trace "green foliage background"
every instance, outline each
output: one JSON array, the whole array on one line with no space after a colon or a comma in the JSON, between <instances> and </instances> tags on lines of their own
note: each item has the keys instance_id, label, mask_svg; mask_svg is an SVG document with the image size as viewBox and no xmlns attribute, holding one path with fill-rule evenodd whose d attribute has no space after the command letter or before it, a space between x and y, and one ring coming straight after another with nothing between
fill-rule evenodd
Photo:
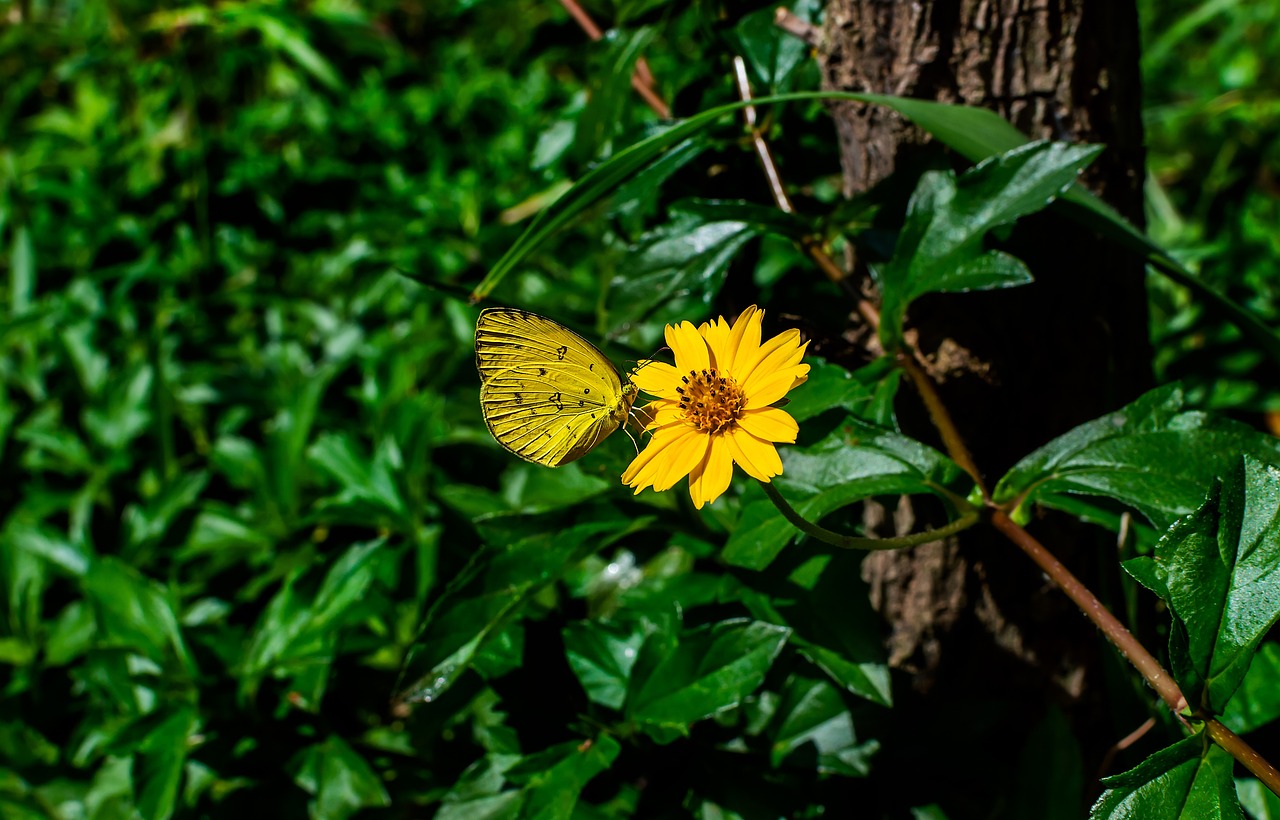
<instances>
[{"instance_id":1,"label":"green foliage background","mask_svg":"<svg viewBox=\"0 0 1280 820\"><path fill-rule=\"evenodd\" d=\"M750 530L763 497L752 487L695 516L682 493L631 497L616 482L632 446L617 435L580 464L554 471L515 461L490 440L478 413L471 345L476 310L422 280L469 289L511 245L530 216L600 160L658 127L625 82L640 50L681 114L733 100L731 55L746 53L758 93L816 88L807 49L773 30L771 5L733 11L634 1L594 9L623 26L592 46L556 3L534 1L172 5L51 1L0 4L0 426L0 665L0 814L16 817L312 816L581 817L848 813L854 806L892 816L1080 816L1090 780L1068 723L1052 708L1027 737L1026 771L997 771L979 793L888 793L863 779L900 726L878 623L864 604L856 556L787 551L767 576L721 565L721 544ZM663 160L503 282L500 299L610 338L617 362L652 351L663 320L708 315L722 286L769 303L803 299L808 323L839 326L844 307L791 243L738 128L727 126ZM1268 66L1279 13L1265 5L1164 3L1145 8L1154 234L1266 320L1276 321L1278 82ZM1278 409L1273 365L1176 287L1152 279L1161 376L1186 380L1195 403L1252 413ZM776 153L802 207L835 234L867 227L878 201L841 206L833 129L818 103L771 108ZM826 410L851 408L861 424L890 422L894 380L815 362L803 446L840 425ZM888 440L883 449L942 487L956 484L954 464ZM1249 678L1240 726L1259 727L1280 710ZM427 702L409 708L392 697L411 684ZM1116 717L1119 737L1146 716L1141 709ZM1269 805L1250 780L1245 806ZM1258 657L1280 668L1273 642ZM816 20L814 2L792 8Z\"/></svg>"}]
</instances>

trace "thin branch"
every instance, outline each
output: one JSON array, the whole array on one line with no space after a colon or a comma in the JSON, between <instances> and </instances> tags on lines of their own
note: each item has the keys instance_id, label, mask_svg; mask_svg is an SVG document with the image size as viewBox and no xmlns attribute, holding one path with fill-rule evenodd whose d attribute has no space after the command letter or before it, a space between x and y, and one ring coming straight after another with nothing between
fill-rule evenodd
<instances>
[{"instance_id":1,"label":"thin branch","mask_svg":"<svg viewBox=\"0 0 1280 820\"><path fill-rule=\"evenodd\" d=\"M1106 636L1122 655L1131 663L1171 710L1180 715L1187 707L1187 703L1177 684L1156 659L1093 594L1053 555L1036 539L999 509L993 509L989 518L993 526L1022 549Z\"/></svg>"},{"instance_id":2,"label":"thin branch","mask_svg":"<svg viewBox=\"0 0 1280 820\"><path fill-rule=\"evenodd\" d=\"M1116 743L1107 750L1099 767L1095 780L1101 781L1107 774L1116 755L1120 752L1128 748L1139 740L1157 724L1154 716L1146 719L1139 727Z\"/></svg>"},{"instance_id":3,"label":"thin branch","mask_svg":"<svg viewBox=\"0 0 1280 820\"><path fill-rule=\"evenodd\" d=\"M869 538L845 535L834 532L809 521L799 514L781 495L771 482L759 481L766 494L788 521L801 532L825 543L844 549L878 551L904 548L941 540L973 526L979 521L978 511L974 509L942 527L905 536L889 538Z\"/></svg>"},{"instance_id":4,"label":"thin branch","mask_svg":"<svg viewBox=\"0 0 1280 820\"><path fill-rule=\"evenodd\" d=\"M637 60L631 80L632 87L644 100L648 106L664 119L671 117L670 108L655 91L655 80L643 57ZM561 4L593 41L597 41L603 38L603 32L586 11L574 0L560 0Z\"/></svg>"},{"instance_id":5,"label":"thin branch","mask_svg":"<svg viewBox=\"0 0 1280 820\"><path fill-rule=\"evenodd\" d=\"M795 214L795 208L787 193L771 149L757 120L756 108L750 104L742 109L745 122L751 135L753 147L768 182L771 194L777 207L785 213ZM819 238L815 236L807 236L798 241L801 247L830 280L840 286L851 296L857 300L860 296L846 273L825 251ZM744 59L740 56L734 56L735 83L740 97L745 103L753 99Z\"/></svg>"},{"instance_id":6,"label":"thin branch","mask_svg":"<svg viewBox=\"0 0 1280 820\"><path fill-rule=\"evenodd\" d=\"M1231 730L1216 719L1208 719L1206 723L1207 730L1214 742L1227 751L1275 794L1280 797L1280 771Z\"/></svg>"},{"instance_id":7,"label":"thin branch","mask_svg":"<svg viewBox=\"0 0 1280 820\"><path fill-rule=\"evenodd\" d=\"M811 47L820 46L822 39L821 29L798 17L785 7L779 7L775 12L775 25L788 34L804 42Z\"/></svg>"},{"instance_id":8,"label":"thin branch","mask_svg":"<svg viewBox=\"0 0 1280 820\"><path fill-rule=\"evenodd\" d=\"M939 396L934 383L908 352L899 352L898 363L908 375L924 403L934 425L941 435L948 454L975 482L985 499L990 500L990 494L974 461L956 427Z\"/></svg>"}]
</instances>

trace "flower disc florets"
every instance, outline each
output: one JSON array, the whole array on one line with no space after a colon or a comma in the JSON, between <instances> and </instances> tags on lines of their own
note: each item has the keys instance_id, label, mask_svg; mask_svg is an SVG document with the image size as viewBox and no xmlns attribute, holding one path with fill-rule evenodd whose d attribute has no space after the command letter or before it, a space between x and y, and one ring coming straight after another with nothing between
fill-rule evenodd
<instances>
[{"instance_id":1,"label":"flower disc florets","mask_svg":"<svg viewBox=\"0 0 1280 820\"><path fill-rule=\"evenodd\" d=\"M676 391L680 395L679 406L685 418L693 427L710 434L718 433L735 422L743 411L744 399L741 389L731 377L722 376L715 369L705 369L700 371L692 370L682 378L683 386L677 387Z\"/></svg>"},{"instance_id":2,"label":"flower disc florets","mask_svg":"<svg viewBox=\"0 0 1280 820\"><path fill-rule=\"evenodd\" d=\"M664 491L688 474L691 497L697 507L715 500L729 487L735 463L751 476L766 482L783 471L775 443L794 442L799 427L789 414L773 405L806 379L809 367L801 362L807 343L801 343L798 330L790 330L765 341L760 340L763 312L753 306L745 309L732 326L722 318L695 328L690 322L666 326L665 337L675 357L675 366L657 361L642 361L630 376L637 388L657 398L638 411L653 438L622 475L623 481L638 492L646 487Z\"/></svg>"}]
</instances>

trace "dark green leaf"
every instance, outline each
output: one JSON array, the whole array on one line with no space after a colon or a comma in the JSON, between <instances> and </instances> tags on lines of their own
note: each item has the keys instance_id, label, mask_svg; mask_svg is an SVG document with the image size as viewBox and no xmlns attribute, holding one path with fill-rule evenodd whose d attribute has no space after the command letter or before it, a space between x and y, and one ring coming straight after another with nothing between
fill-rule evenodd
<instances>
[{"instance_id":1,"label":"dark green leaf","mask_svg":"<svg viewBox=\"0 0 1280 820\"><path fill-rule=\"evenodd\" d=\"M560 532L542 532L501 548L487 548L467 574L459 577L433 608L401 671L402 690L397 700L429 702L439 697L469 666L477 650L513 618L533 595L555 580L586 553L603 547L629 532L612 521L575 526Z\"/></svg>"},{"instance_id":2,"label":"dark green leaf","mask_svg":"<svg viewBox=\"0 0 1280 820\"><path fill-rule=\"evenodd\" d=\"M334 640L339 628L364 618L363 606L378 573L378 561L383 558L383 540L351 546L328 570L313 600L309 600L297 591L299 576L291 576L271 600L248 640L241 666L242 692L253 693L262 677L270 673L290 671L306 676L295 684L299 692L310 690L309 704L317 702L327 678L327 669L335 650Z\"/></svg>"},{"instance_id":3,"label":"dark green leaf","mask_svg":"<svg viewBox=\"0 0 1280 820\"><path fill-rule=\"evenodd\" d=\"M1237 795L1243 808L1253 820L1280 820L1280 798L1272 792L1257 779L1248 778L1236 780Z\"/></svg>"},{"instance_id":4,"label":"dark green leaf","mask_svg":"<svg viewBox=\"0 0 1280 820\"><path fill-rule=\"evenodd\" d=\"M738 47L750 66L756 78L769 93L784 91L792 86L792 76L796 70L810 62L810 46L775 24L775 7L768 6L743 18L734 31ZM789 6L791 13L803 20L813 23L819 22L822 10L821 4L815 0L801 0Z\"/></svg>"},{"instance_id":5,"label":"dark green leaf","mask_svg":"<svg viewBox=\"0 0 1280 820\"><path fill-rule=\"evenodd\" d=\"M952 172L926 172L911 199L905 223L890 262L877 271L882 297L880 336L886 349L895 350L901 343L902 321L911 302L923 294L1009 287L1032 281L1029 273L1020 261L999 252L984 250L983 238L992 230L1045 207L1074 183L1077 176L1100 152L1100 147L1034 142L983 161L957 179Z\"/></svg>"},{"instance_id":6,"label":"dark green leaf","mask_svg":"<svg viewBox=\"0 0 1280 820\"><path fill-rule=\"evenodd\" d=\"M1237 733L1244 733L1266 725L1280 716L1280 659L1280 644L1269 640L1261 644L1239 688L1231 698L1221 718L1222 722Z\"/></svg>"},{"instance_id":7,"label":"dark green leaf","mask_svg":"<svg viewBox=\"0 0 1280 820\"><path fill-rule=\"evenodd\" d=\"M592 85L590 97L578 120L575 141L575 152L582 161L594 158L609 141L622 117L622 111L632 97L631 80L636 61L652 41L656 31L647 27L640 27L629 31L609 30L602 41L606 51L598 69L591 74Z\"/></svg>"},{"instance_id":8,"label":"dark green leaf","mask_svg":"<svg viewBox=\"0 0 1280 820\"><path fill-rule=\"evenodd\" d=\"M314 798L308 805L312 818L346 818L365 807L390 806L390 799L380 778L365 759L338 736L332 734L325 742L308 747L292 763L295 783Z\"/></svg>"},{"instance_id":9,"label":"dark green leaf","mask_svg":"<svg viewBox=\"0 0 1280 820\"><path fill-rule=\"evenodd\" d=\"M774 766L780 766L791 756L800 757L807 753L816 756L815 766L819 771L850 776L866 776L870 770L870 759L880 746L875 740L858 744L852 717L838 690L823 681L797 677L788 681L775 715L776 727L771 734L773 739L771 755Z\"/></svg>"},{"instance_id":10,"label":"dark green leaf","mask_svg":"<svg viewBox=\"0 0 1280 820\"><path fill-rule=\"evenodd\" d=\"M1083 795L1084 789L1083 762L1079 743L1064 714L1055 707L1051 707L1043 720L1032 728L1020 757L1012 808L1008 815L1012 817L1033 817L1045 820L1074 820L1084 815Z\"/></svg>"},{"instance_id":11,"label":"dark green leaf","mask_svg":"<svg viewBox=\"0 0 1280 820\"><path fill-rule=\"evenodd\" d=\"M1025 143L1027 139L1010 124L989 110L878 95L837 92L804 92L758 98L749 102L737 102L707 110L618 152L583 176L567 193L538 215L472 293L472 302L486 298L503 278L543 244L552 235L664 153L746 105L764 106L780 102L824 99L888 105L970 159L976 161Z\"/></svg>"},{"instance_id":12,"label":"dark green leaf","mask_svg":"<svg viewBox=\"0 0 1280 820\"><path fill-rule=\"evenodd\" d=\"M194 669L170 595L163 587L112 558L96 560L82 580L85 597L96 606L101 633L106 640L125 646L144 655L161 666L170 666L174 660L190 672Z\"/></svg>"},{"instance_id":13,"label":"dark green leaf","mask_svg":"<svg viewBox=\"0 0 1280 820\"><path fill-rule=\"evenodd\" d=\"M568 625L563 632L566 653L569 664L585 690L590 701L615 709L620 709L625 699L631 670L645 637L644 632L637 627L620 623L588 622L576 622Z\"/></svg>"},{"instance_id":14,"label":"dark green leaf","mask_svg":"<svg viewBox=\"0 0 1280 820\"><path fill-rule=\"evenodd\" d=\"M1172 526L1156 546L1154 557L1139 557L1123 563L1127 572L1166 601L1174 621L1170 634L1171 669L1193 709L1200 708L1213 715L1222 713L1251 665L1256 647L1280 615L1280 470L1245 457L1216 485L1204 505Z\"/></svg>"},{"instance_id":15,"label":"dark green leaf","mask_svg":"<svg viewBox=\"0 0 1280 820\"><path fill-rule=\"evenodd\" d=\"M595 738L563 744L528 757L506 772L508 779L522 787L526 796L520 817L538 820L570 820L584 788L590 780L610 767L621 749L617 741L607 735L600 735Z\"/></svg>"},{"instance_id":16,"label":"dark green leaf","mask_svg":"<svg viewBox=\"0 0 1280 820\"><path fill-rule=\"evenodd\" d=\"M1198 733L1154 754L1129 772L1104 779L1107 789L1089 812L1093 820L1243 820L1235 789L1231 756Z\"/></svg>"},{"instance_id":17,"label":"dark green leaf","mask_svg":"<svg viewBox=\"0 0 1280 820\"><path fill-rule=\"evenodd\" d=\"M652 315L656 309L676 297L688 298L705 307L718 292L725 268L746 242L766 232L796 236L804 232L805 226L797 219L776 209L749 203L691 200L673 205L671 221L646 235L626 256L610 291L611 324L624 328L646 320L658 323L674 317Z\"/></svg>"},{"instance_id":18,"label":"dark green leaf","mask_svg":"<svg viewBox=\"0 0 1280 820\"><path fill-rule=\"evenodd\" d=\"M885 358L851 373L842 367L811 357L805 360L811 367L806 383L788 396L790 400L785 409L799 423L834 408L842 408L864 421L882 426L891 426L882 422L881 410L884 405L882 394L887 390L892 394L896 388L901 372Z\"/></svg>"},{"instance_id":19,"label":"dark green leaf","mask_svg":"<svg viewBox=\"0 0 1280 820\"><path fill-rule=\"evenodd\" d=\"M749 595L743 600L754 617L793 629L792 642L799 652L848 692L884 706L892 705L890 678L880 619L868 602L868 591L860 573L861 555L839 554L814 556L791 574L790 583L765 595Z\"/></svg>"},{"instance_id":20,"label":"dark green leaf","mask_svg":"<svg viewBox=\"0 0 1280 820\"><path fill-rule=\"evenodd\" d=\"M178 788L188 752L192 747L192 737L199 728L195 708L180 707L161 722L152 724L147 734L136 747L138 756L133 773L138 811L146 818L164 818L173 815L178 794Z\"/></svg>"},{"instance_id":21,"label":"dark green leaf","mask_svg":"<svg viewBox=\"0 0 1280 820\"><path fill-rule=\"evenodd\" d=\"M655 660L644 666L637 660L626 704L626 714L632 720L685 734L691 724L737 704L761 684L767 671L791 634L791 630L770 624L735 619L711 625L681 635L675 645L652 634L642 649L642 656L648 655Z\"/></svg>"},{"instance_id":22,"label":"dark green leaf","mask_svg":"<svg viewBox=\"0 0 1280 820\"><path fill-rule=\"evenodd\" d=\"M1138 510L1162 531L1201 504L1214 477L1231 470L1241 452L1269 462L1280 462L1280 442L1239 423L1195 411L1184 410L1182 391L1175 385L1154 389L1123 409L1075 428L1024 458L999 481L993 495L998 504L1020 498L1020 503L1039 502L1052 505L1054 493L1078 493L1111 497Z\"/></svg>"}]
</instances>

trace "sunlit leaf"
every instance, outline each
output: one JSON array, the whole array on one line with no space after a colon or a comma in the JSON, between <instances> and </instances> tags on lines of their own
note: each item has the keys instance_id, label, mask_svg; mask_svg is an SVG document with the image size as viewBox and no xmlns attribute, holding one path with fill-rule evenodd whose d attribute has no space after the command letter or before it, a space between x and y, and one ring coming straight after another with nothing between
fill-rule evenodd
<instances>
[{"instance_id":1,"label":"sunlit leaf","mask_svg":"<svg viewBox=\"0 0 1280 820\"><path fill-rule=\"evenodd\" d=\"M1202 733L1184 739L1165 749L1152 755L1132 770L1102 780L1108 788L1093 806L1089 816L1095 820L1137 820L1141 818L1155 820L1243 819L1232 775L1233 758L1218 746L1207 741Z\"/></svg>"},{"instance_id":2,"label":"sunlit leaf","mask_svg":"<svg viewBox=\"0 0 1280 820\"><path fill-rule=\"evenodd\" d=\"M1246 456L1214 486L1203 506L1174 524L1156 545L1154 555L1132 559L1123 565L1131 575L1166 602L1174 620L1169 642L1172 671L1190 703L1214 715L1222 713L1248 671L1259 643L1280 615L1280 469L1260 463Z\"/></svg>"},{"instance_id":3,"label":"sunlit leaf","mask_svg":"<svg viewBox=\"0 0 1280 820\"><path fill-rule=\"evenodd\" d=\"M1065 492L1110 497L1138 510L1160 530L1169 527L1176 518L1192 511L1201 504L1213 479L1231 469L1242 452L1272 463L1280 460L1280 442L1237 422L1184 408L1183 394L1176 384L1154 389L1123 409L1078 427L1025 457L1000 480L994 491L994 499L1002 504L1018 498L1021 504L1037 502L1054 507L1054 496Z\"/></svg>"}]
</instances>

